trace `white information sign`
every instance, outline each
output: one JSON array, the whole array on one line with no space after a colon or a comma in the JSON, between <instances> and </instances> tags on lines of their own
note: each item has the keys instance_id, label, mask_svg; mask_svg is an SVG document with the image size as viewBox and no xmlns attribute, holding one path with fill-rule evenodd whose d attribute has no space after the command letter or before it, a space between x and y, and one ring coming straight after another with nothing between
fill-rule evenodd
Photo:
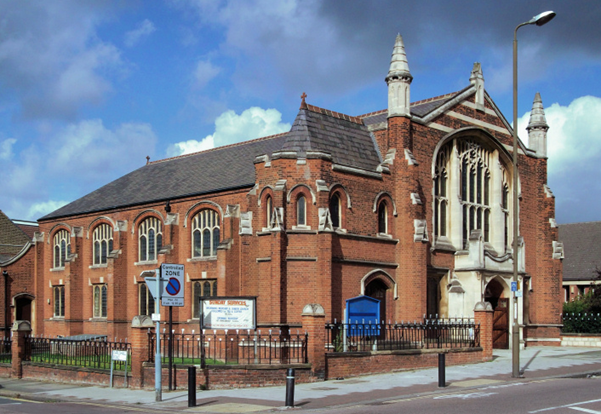
<instances>
[{"instance_id":1,"label":"white information sign","mask_svg":"<svg viewBox=\"0 0 601 414\"><path fill-rule=\"evenodd\" d=\"M201 299L200 307L202 311L201 328L206 329L256 329L256 298L233 298L235 297L221 298L216 298L211 298Z\"/></svg>"},{"instance_id":2,"label":"white information sign","mask_svg":"<svg viewBox=\"0 0 601 414\"><path fill-rule=\"evenodd\" d=\"M163 306L169 306L184 307L184 265L178 264L161 264L161 279L164 280L163 285L163 291L161 297Z\"/></svg>"},{"instance_id":3,"label":"white information sign","mask_svg":"<svg viewBox=\"0 0 601 414\"><path fill-rule=\"evenodd\" d=\"M117 361L127 361L127 351L113 350L112 353L112 360Z\"/></svg>"}]
</instances>

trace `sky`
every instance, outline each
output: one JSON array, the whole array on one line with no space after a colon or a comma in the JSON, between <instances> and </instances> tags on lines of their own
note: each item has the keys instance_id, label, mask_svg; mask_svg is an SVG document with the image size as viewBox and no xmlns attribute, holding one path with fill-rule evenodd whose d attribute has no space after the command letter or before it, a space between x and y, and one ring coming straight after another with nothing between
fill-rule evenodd
<instances>
[{"instance_id":1,"label":"sky","mask_svg":"<svg viewBox=\"0 0 601 414\"><path fill-rule=\"evenodd\" d=\"M0 209L13 219L35 220L145 164L147 156L156 160L288 131L298 111L303 91L308 103L354 116L387 108L386 77L396 34L402 34L413 81L410 88L412 102L457 91L467 86L474 61L482 64L486 89L508 120L512 121L512 48L514 27L541 12L552 9L558 16L544 27L528 25L519 29L519 136L527 143L525 128L536 91L541 93L548 124L548 183L556 198L556 217L559 224L601 220L601 16L601 3L597 0L546 1L398 0L359 1L355 0L84 0L0 0Z\"/></svg>"}]
</instances>

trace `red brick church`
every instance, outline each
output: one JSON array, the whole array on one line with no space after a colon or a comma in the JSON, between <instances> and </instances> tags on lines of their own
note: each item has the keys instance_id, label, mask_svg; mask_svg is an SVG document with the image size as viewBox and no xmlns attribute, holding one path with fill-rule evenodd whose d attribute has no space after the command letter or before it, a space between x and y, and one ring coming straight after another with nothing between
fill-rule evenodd
<instances>
[{"instance_id":1,"label":"red brick church","mask_svg":"<svg viewBox=\"0 0 601 414\"><path fill-rule=\"evenodd\" d=\"M35 334L54 335L105 334L111 337L127 337L133 316L153 313L154 301L141 274L165 263L185 264L185 307L172 308L176 331L198 329L199 296L256 296L259 327L300 326L302 308L309 303L322 304L327 320L342 319L346 300L363 294L380 300L382 320L391 321L423 320L425 314L441 317L472 317L476 302L489 301L500 318L514 316L510 304L513 261L512 202L512 151L519 151L519 277L523 294L517 306L523 342L553 344L559 339L562 277L562 250L554 217L554 197L547 185L547 126L539 94L535 97L529 129L529 148L521 140L517 149L512 147L512 128L485 90L481 64L475 63L465 89L410 104L411 74L401 36L397 36L387 76L388 108L356 117L309 105L304 96L290 132L187 155L154 161L41 218L35 242L35 282L32 293L32 326Z\"/></svg>"}]
</instances>

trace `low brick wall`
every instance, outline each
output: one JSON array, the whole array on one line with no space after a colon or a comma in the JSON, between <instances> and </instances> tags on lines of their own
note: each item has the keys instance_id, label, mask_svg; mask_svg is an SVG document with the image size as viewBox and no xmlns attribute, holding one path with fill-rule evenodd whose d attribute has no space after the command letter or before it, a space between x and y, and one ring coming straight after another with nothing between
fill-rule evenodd
<instances>
[{"instance_id":1,"label":"low brick wall","mask_svg":"<svg viewBox=\"0 0 601 414\"><path fill-rule=\"evenodd\" d=\"M567 347L571 346L576 347L601 347L601 334L579 334L576 333L572 334L561 334L561 346L565 346Z\"/></svg>"},{"instance_id":2,"label":"low brick wall","mask_svg":"<svg viewBox=\"0 0 601 414\"><path fill-rule=\"evenodd\" d=\"M439 350L401 350L397 351L383 351L348 353L326 353L326 379L346 378L355 376L385 373L403 370L437 367ZM458 365L488 361L493 359L484 355L482 347L475 348L464 348L445 350L446 355L445 360L446 365Z\"/></svg>"},{"instance_id":3,"label":"low brick wall","mask_svg":"<svg viewBox=\"0 0 601 414\"><path fill-rule=\"evenodd\" d=\"M98 370L80 367L74 367L54 365L46 365L28 362L23 362L22 366L23 370L22 379L42 380L51 382L108 386L110 385L110 371ZM114 370L114 387L119 388L124 388L124 372Z\"/></svg>"}]
</instances>

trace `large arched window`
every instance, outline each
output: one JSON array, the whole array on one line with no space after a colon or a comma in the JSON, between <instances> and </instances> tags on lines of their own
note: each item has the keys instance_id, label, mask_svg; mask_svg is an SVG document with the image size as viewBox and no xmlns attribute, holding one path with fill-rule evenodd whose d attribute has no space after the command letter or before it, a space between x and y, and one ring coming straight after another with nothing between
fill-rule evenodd
<instances>
[{"instance_id":1,"label":"large arched window","mask_svg":"<svg viewBox=\"0 0 601 414\"><path fill-rule=\"evenodd\" d=\"M204 209L194 216L191 227L192 235L192 239L193 257L215 257L217 254L217 250L220 240L220 220L219 215L216 211L209 209Z\"/></svg>"},{"instance_id":2,"label":"large arched window","mask_svg":"<svg viewBox=\"0 0 601 414\"><path fill-rule=\"evenodd\" d=\"M306 226L307 224L306 203L306 196L302 195L298 197L297 202L297 225L300 226Z\"/></svg>"},{"instance_id":3,"label":"large arched window","mask_svg":"<svg viewBox=\"0 0 601 414\"><path fill-rule=\"evenodd\" d=\"M139 260L143 262L146 261L153 261L157 259L158 253L162 247L162 225L160 220L154 217L149 217L142 222L139 227Z\"/></svg>"},{"instance_id":4,"label":"large arched window","mask_svg":"<svg viewBox=\"0 0 601 414\"><path fill-rule=\"evenodd\" d=\"M70 253L70 233L66 230L58 230L54 236L53 242L54 250L54 268L62 268L65 266L65 262L68 257Z\"/></svg>"},{"instance_id":5,"label":"large arched window","mask_svg":"<svg viewBox=\"0 0 601 414\"><path fill-rule=\"evenodd\" d=\"M460 137L451 140L441 147L434 160L433 177L433 229L436 245L442 248L468 249L470 237L474 230L479 230L487 249L493 248L501 255L507 250L507 241L511 236L508 225L510 212L509 206L510 188L507 166L511 163L509 155L493 142L488 142L484 136Z\"/></svg>"},{"instance_id":6,"label":"large arched window","mask_svg":"<svg viewBox=\"0 0 601 414\"><path fill-rule=\"evenodd\" d=\"M101 224L96 227L93 233L93 265L99 265L106 264L108 255L113 249L113 230L111 226L107 224Z\"/></svg>"}]
</instances>

